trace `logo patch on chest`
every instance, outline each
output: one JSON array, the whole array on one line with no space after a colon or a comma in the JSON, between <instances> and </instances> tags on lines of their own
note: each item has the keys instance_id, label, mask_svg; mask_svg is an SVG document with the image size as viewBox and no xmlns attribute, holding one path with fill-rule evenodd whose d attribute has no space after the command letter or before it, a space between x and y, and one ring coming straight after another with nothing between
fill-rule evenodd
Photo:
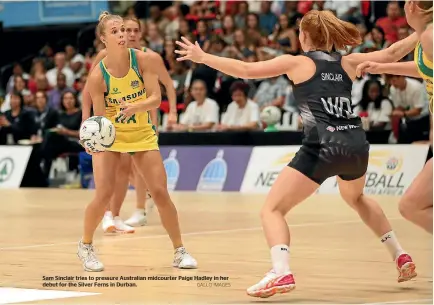
<instances>
[{"instance_id":1,"label":"logo patch on chest","mask_svg":"<svg viewBox=\"0 0 434 305\"><path fill-rule=\"evenodd\" d=\"M139 87L139 81L138 80L134 80L132 81L131 82L131 87L134 89Z\"/></svg>"}]
</instances>

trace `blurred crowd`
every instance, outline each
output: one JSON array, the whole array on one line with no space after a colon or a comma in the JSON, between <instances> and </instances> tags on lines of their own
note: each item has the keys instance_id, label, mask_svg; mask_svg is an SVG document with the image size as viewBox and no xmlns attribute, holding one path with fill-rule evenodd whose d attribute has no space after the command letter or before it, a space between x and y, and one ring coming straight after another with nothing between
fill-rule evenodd
<instances>
[{"instance_id":1,"label":"blurred crowd","mask_svg":"<svg viewBox=\"0 0 434 305\"><path fill-rule=\"evenodd\" d=\"M321 1L165 1L150 3L146 15L142 10L143 2L138 2L126 10L125 15L135 17L141 21L142 45L160 54L172 78L177 95L179 118L178 124L166 125L164 118L168 108L163 86L163 102L160 112L160 131L203 131L262 130L264 126L260 119L260 112L266 107L271 105L280 108L282 115L278 130L300 129L302 124L289 124L288 117L297 117L297 110L289 80L284 76L274 78L250 80L235 79L203 65L176 61L175 41L182 36L199 43L206 52L250 62L262 61L284 54L301 54L298 38L299 24L304 14L312 9L333 11L339 18L356 24L363 38L362 45L344 52L370 52L383 49L411 34L404 15L401 2L347 1L328 0ZM76 152L82 150L77 141L81 118L81 94L94 58L104 46L96 36L91 53L79 54L73 45L68 45L62 50L54 50L48 46L43 49L42 55L34 59L30 71L24 71L20 62L16 63L5 90L6 94L0 108L0 145L33 142L40 142L45 166L48 171L52 160L64 153ZM371 130L391 130L390 143L409 143L428 139L429 126L428 98L421 80L392 75L368 76L354 81L352 100L355 112L364 118L365 128ZM410 114L404 117L402 112L408 110ZM404 60L413 60L411 53ZM375 6L384 5L383 10Z\"/></svg>"}]
</instances>

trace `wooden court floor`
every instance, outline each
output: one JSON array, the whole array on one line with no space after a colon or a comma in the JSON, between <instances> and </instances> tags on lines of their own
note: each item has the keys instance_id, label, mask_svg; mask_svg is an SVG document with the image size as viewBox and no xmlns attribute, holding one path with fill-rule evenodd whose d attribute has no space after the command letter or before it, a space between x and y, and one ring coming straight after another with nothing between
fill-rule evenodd
<instances>
[{"instance_id":1,"label":"wooden court floor","mask_svg":"<svg viewBox=\"0 0 434 305\"><path fill-rule=\"evenodd\" d=\"M107 268L103 273L88 273L83 271L76 255L77 242L81 235L83 210L92 196L92 191L78 190L21 190L0 190L0 289L8 287L96 293L93 295L58 299L31 301L32 304L196 304L247 304L266 303L319 304L353 303L433 304L432 270L433 252L432 236L402 219L397 212L397 197L377 197L389 218L402 244L416 262L419 275L414 281L398 284L396 268L379 240L361 222L356 214L336 195L315 195L300 205L288 216L292 237L290 266L295 275L297 289L289 294L276 296L265 300L251 298L245 294L245 289L259 280L270 267L270 254L261 230L259 212L265 196L233 193L208 194L190 193L174 193L173 198L178 210L186 247L198 260L199 270L178 270L171 267L173 255L170 242L163 231L156 210L149 216L149 225L138 229L133 235L103 235L99 227L95 242L98 253ZM134 193L129 193L121 215L127 217L133 209ZM116 287L117 283L129 283L137 287ZM7 303L7 294L0 294L0 303ZM55 280L55 276L75 278L73 280ZM48 282L59 286L50 288L42 285ZM93 287L78 287L79 281ZM98 276L115 278L96 281ZM110 287L95 287L95 282L105 285ZM135 280L127 277L143 277L145 280ZM81 276L88 280L74 280ZM163 281L162 277L173 277ZM128 279L119 280L121 276Z\"/></svg>"}]
</instances>

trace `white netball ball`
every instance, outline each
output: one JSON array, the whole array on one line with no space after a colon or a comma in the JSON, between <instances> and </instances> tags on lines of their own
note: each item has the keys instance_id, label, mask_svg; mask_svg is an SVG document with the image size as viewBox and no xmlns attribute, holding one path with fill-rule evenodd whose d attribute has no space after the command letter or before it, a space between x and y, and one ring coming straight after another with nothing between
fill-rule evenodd
<instances>
[{"instance_id":1,"label":"white netball ball","mask_svg":"<svg viewBox=\"0 0 434 305\"><path fill-rule=\"evenodd\" d=\"M268 106L264 108L260 114L260 117L261 121L262 121L268 125L274 125L280 122L281 117L281 113L280 109L275 106Z\"/></svg>"},{"instance_id":2,"label":"white netball ball","mask_svg":"<svg viewBox=\"0 0 434 305\"><path fill-rule=\"evenodd\" d=\"M111 147L115 141L116 135L115 127L111 121L106 118L102 116L93 116L83 122L80 128L80 141L82 145L88 149L93 152L102 152Z\"/></svg>"}]
</instances>

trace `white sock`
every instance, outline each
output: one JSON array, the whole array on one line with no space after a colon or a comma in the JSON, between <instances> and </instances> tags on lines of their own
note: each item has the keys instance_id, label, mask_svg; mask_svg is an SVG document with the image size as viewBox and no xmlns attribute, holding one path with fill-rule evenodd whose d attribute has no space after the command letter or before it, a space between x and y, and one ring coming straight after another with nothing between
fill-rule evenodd
<instances>
[{"instance_id":1,"label":"white sock","mask_svg":"<svg viewBox=\"0 0 434 305\"><path fill-rule=\"evenodd\" d=\"M402 248L394 232L390 231L382 236L381 238L381 242L386 246L391 255L394 260L399 256L402 254L406 253Z\"/></svg>"},{"instance_id":2,"label":"white sock","mask_svg":"<svg viewBox=\"0 0 434 305\"><path fill-rule=\"evenodd\" d=\"M276 245L272 247L270 251L271 253L272 263L274 272L278 275L280 275L285 274L290 272L289 263L289 248L287 245L281 244L280 245Z\"/></svg>"},{"instance_id":3,"label":"white sock","mask_svg":"<svg viewBox=\"0 0 434 305\"><path fill-rule=\"evenodd\" d=\"M113 216L111 211L106 211L104 215L104 217L112 218L113 220Z\"/></svg>"},{"instance_id":4,"label":"white sock","mask_svg":"<svg viewBox=\"0 0 434 305\"><path fill-rule=\"evenodd\" d=\"M146 214L146 210L144 209L140 209L136 208L135 213L143 215Z\"/></svg>"}]
</instances>

